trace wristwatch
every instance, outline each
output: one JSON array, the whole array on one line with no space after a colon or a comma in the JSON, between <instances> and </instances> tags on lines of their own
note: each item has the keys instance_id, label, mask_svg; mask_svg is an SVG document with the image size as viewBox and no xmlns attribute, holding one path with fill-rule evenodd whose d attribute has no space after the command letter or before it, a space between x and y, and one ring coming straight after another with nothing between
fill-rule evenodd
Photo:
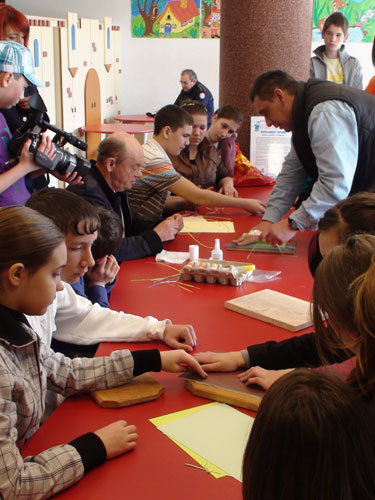
<instances>
[{"instance_id":1,"label":"wristwatch","mask_svg":"<svg viewBox=\"0 0 375 500\"><path fill-rule=\"evenodd\" d=\"M291 229L295 231L298 231L299 229L295 221L290 217L288 217L288 224Z\"/></svg>"}]
</instances>

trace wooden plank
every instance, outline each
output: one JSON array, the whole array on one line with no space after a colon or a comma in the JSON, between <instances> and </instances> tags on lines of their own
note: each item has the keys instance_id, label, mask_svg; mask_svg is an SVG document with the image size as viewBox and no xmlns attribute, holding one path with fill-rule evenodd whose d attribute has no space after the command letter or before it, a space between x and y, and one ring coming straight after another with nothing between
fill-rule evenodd
<instances>
[{"instance_id":1,"label":"wooden plank","mask_svg":"<svg viewBox=\"0 0 375 500\"><path fill-rule=\"evenodd\" d=\"M149 374L146 373L132 379L134 380L128 384L108 389L93 391L90 394L91 396L98 405L104 408L119 408L132 405L157 399L164 393L165 388Z\"/></svg>"},{"instance_id":2,"label":"wooden plank","mask_svg":"<svg viewBox=\"0 0 375 500\"><path fill-rule=\"evenodd\" d=\"M207 379L201 379L196 373L188 371L179 377L185 379L185 388L195 395L201 397L233 405L251 410L256 411L265 392L263 389L255 385L248 386L239 380L238 376L244 370L232 372L214 372L208 373Z\"/></svg>"},{"instance_id":3,"label":"wooden plank","mask_svg":"<svg viewBox=\"0 0 375 500\"><path fill-rule=\"evenodd\" d=\"M229 300L224 303L225 308L229 309L286 329L295 332L312 325L309 302L268 289L264 289L244 296Z\"/></svg>"},{"instance_id":4,"label":"wooden plank","mask_svg":"<svg viewBox=\"0 0 375 500\"><path fill-rule=\"evenodd\" d=\"M185 388L190 391L193 395L220 402L236 406L250 410L257 411L258 408L261 401L261 397L250 394L239 393L229 390L205 384L198 381L186 380L185 383Z\"/></svg>"}]
</instances>

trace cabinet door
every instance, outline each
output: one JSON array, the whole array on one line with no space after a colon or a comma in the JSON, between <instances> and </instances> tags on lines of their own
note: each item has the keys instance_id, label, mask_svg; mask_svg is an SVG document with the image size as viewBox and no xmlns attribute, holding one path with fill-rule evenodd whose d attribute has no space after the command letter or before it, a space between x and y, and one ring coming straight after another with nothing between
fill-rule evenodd
<instances>
[{"instance_id":1,"label":"cabinet door","mask_svg":"<svg viewBox=\"0 0 375 500\"><path fill-rule=\"evenodd\" d=\"M98 75L95 69L91 68L87 74L85 85L85 124L90 125L101 124L101 114L100 83ZM101 140L101 134L95 133L86 134L86 140L88 147L86 155L88 159L96 159L97 153L97 148Z\"/></svg>"},{"instance_id":2,"label":"cabinet door","mask_svg":"<svg viewBox=\"0 0 375 500\"><path fill-rule=\"evenodd\" d=\"M53 28L48 26L40 27L41 33L41 63L44 87L41 90L43 94L43 99L47 108L51 124L56 124L56 112L55 89L55 78L54 55L54 45Z\"/></svg>"}]
</instances>

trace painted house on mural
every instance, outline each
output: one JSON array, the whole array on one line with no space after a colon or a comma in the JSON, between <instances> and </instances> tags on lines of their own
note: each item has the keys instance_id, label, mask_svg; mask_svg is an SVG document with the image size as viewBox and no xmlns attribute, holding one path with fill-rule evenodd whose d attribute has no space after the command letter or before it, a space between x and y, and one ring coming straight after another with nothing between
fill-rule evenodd
<instances>
[{"instance_id":1,"label":"painted house on mural","mask_svg":"<svg viewBox=\"0 0 375 500\"><path fill-rule=\"evenodd\" d=\"M164 10L160 16L157 22L160 26L159 34L168 35L172 33L177 34L181 33L190 27L194 26L196 16L200 15L195 0L175 0L167 3Z\"/></svg>"}]
</instances>

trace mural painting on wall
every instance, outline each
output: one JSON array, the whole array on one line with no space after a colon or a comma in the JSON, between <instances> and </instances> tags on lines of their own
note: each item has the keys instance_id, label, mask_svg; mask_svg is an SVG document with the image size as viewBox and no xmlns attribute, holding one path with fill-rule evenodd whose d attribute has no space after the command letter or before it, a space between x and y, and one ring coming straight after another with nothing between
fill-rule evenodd
<instances>
[{"instance_id":1,"label":"mural painting on wall","mask_svg":"<svg viewBox=\"0 0 375 500\"><path fill-rule=\"evenodd\" d=\"M200 22L200 0L131 0L132 12L132 37L167 38L199 38Z\"/></svg>"},{"instance_id":2,"label":"mural painting on wall","mask_svg":"<svg viewBox=\"0 0 375 500\"><path fill-rule=\"evenodd\" d=\"M321 32L325 19L333 12L339 11L348 18L349 26L349 42L372 42L375 34L375 0L314 0L313 27L312 40L317 41L321 40Z\"/></svg>"},{"instance_id":3,"label":"mural painting on wall","mask_svg":"<svg viewBox=\"0 0 375 500\"><path fill-rule=\"evenodd\" d=\"M201 38L220 38L220 20L221 0L201 0Z\"/></svg>"}]
</instances>

